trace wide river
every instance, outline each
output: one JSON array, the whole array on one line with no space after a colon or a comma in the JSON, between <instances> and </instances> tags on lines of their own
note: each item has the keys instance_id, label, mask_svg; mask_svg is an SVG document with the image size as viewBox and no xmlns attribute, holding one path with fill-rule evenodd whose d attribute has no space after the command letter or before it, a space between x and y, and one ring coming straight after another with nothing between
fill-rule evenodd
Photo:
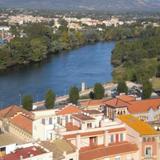
<instances>
[{"instance_id":1,"label":"wide river","mask_svg":"<svg viewBox=\"0 0 160 160\"><path fill-rule=\"evenodd\" d=\"M86 83L87 87L93 86L97 81L102 83L107 82L112 80L112 76L111 74L112 70L111 59L111 52L115 46L115 42L106 42L104 43L97 43L92 45L88 45L71 51L52 56L47 61L40 64L33 64L21 67L16 68L2 74L0 74L0 107L4 107L11 104L20 104L21 98L24 95L29 94L33 95L34 101L42 100L47 89L53 89L57 95L63 95L67 94L70 86L75 85L80 87L82 82Z\"/></svg>"}]
</instances>

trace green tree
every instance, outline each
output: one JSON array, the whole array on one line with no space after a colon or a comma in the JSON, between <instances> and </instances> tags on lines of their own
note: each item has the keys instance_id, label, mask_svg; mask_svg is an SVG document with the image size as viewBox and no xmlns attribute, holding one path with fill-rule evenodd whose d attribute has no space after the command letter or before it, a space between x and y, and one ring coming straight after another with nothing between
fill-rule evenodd
<instances>
[{"instance_id":1,"label":"green tree","mask_svg":"<svg viewBox=\"0 0 160 160\"><path fill-rule=\"evenodd\" d=\"M77 104L79 97L79 91L77 87L75 86L74 86L70 88L69 93L69 101L74 104Z\"/></svg>"},{"instance_id":2,"label":"green tree","mask_svg":"<svg viewBox=\"0 0 160 160\"><path fill-rule=\"evenodd\" d=\"M34 38L36 39L32 39L31 42L32 57L32 60L35 61L40 61L41 60L46 56L47 52L47 47L44 40L39 38Z\"/></svg>"},{"instance_id":3,"label":"green tree","mask_svg":"<svg viewBox=\"0 0 160 160\"><path fill-rule=\"evenodd\" d=\"M95 96L93 91L92 90L89 94L90 99L94 99Z\"/></svg>"},{"instance_id":4,"label":"green tree","mask_svg":"<svg viewBox=\"0 0 160 160\"><path fill-rule=\"evenodd\" d=\"M121 93L126 93L127 95L128 91L128 88L125 82L126 81L119 81L118 84L117 88L117 92L120 94Z\"/></svg>"},{"instance_id":5,"label":"green tree","mask_svg":"<svg viewBox=\"0 0 160 160\"><path fill-rule=\"evenodd\" d=\"M50 89L49 89L46 94L45 97L45 105L47 109L51 109L54 108L55 102L56 97L54 92Z\"/></svg>"},{"instance_id":6,"label":"green tree","mask_svg":"<svg viewBox=\"0 0 160 160\"><path fill-rule=\"evenodd\" d=\"M147 99L151 97L152 91L152 84L148 81L144 81L143 84L142 97L143 99Z\"/></svg>"},{"instance_id":7,"label":"green tree","mask_svg":"<svg viewBox=\"0 0 160 160\"><path fill-rule=\"evenodd\" d=\"M96 83L94 87L94 98L97 99L102 99L104 96L105 90L102 84L98 83Z\"/></svg>"},{"instance_id":8,"label":"green tree","mask_svg":"<svg viewBox=\"0 0 160 160\"><path fill-rule=\"evenodd\" d=\"M160 77L160 64L157 66L156 77Z\"/></svg>"},{"instance_id":9,"label":"green tree","mask_svg":"<svg viewBox=\"0 0 160 160\"><path fill-rule=\"evenodd\" d=\"M32 109L33 99L31 95L25 95L27 96L23 96L22 100L22 104L23 108L29 111L33 110Z\"/></svg>"}]
</instances>

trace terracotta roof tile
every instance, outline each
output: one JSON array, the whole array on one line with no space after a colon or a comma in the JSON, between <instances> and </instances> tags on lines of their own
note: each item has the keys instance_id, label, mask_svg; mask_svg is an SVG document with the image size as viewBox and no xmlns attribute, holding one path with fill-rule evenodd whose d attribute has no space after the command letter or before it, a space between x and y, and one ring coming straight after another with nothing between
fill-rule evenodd
<instances>
[{"instance_id":1,"label":"terracotta roof tile","mask_svg":"<svg viewBox=\"0 0 160 160\"><path fill-rule=\"evenodd\" d=\"M88 132L80 133L81 138L82 137L86 137L85 136L87 137L99 135L103 135L104 133L104 131L91 131L93 132ZM64 135L65 140L66 139L69 139L76 138L76 135L78 134L71 134L67 135Z\"/></svg>"},{"instance_id":2,"label":"terracotta roof tile","mask_svg":"<svg viewBox=\"0 0 160 160\"><path fill-rule=\"evenodd\" d=\"M153 110L157 110L160 105L160 98L156 98L158 99L153 99L139 100L131 102L130 101L130 106L129 104L128 109L131 114L138 113L147 112L151 107Z\"/></svg>"},{"instance_id":3,"label":"terracotta roof tile","mask_svg":"<svg viewBox=\"0 0 160 160\"><path fill-rule=\"evenodd\" d=\"M26 131L31 134L32 134L32 121L34 121L30 118L24 115L20 114L19 114L15 116L11 118L10 117L10 122L20 128L24 130L25 131Z\"/></svg>"},{"instance_id":4,"label":"terracotta roof tile","mask_svg":"<svg viewBox=\"0 0 160 160\"><path fill-rule=\"evenodd\" d=\"M83 112L91 114L103 114L103 113L97 110L83 110Z\"/></svg>"},{"instance_id":5,"label":"terracotta roof tile","mask_svg":"<svg viewBox=\"0 0 160 160\"><path fill-rule=\"evenodd\" d=\"M66 126L67 131L69 131L80 130L80 128L76 126L75 126L70 122L71 123L67 123Z\"/></svg>"},{"instance_id":6,"label":"terracotta roof tile","mask_svg":"<svg viewBox=\"0 0 160 160\"><path fill-rule=\"evenodd\" d=\"M125 101L118 98L115 98L111 99L107 101L104 102L104 106L105 105L116 108L123 107L128 107L126 106L130 105L130 103Z\"/></svg>"},{"instance_id":7,"label":"terracotta roof tile","mask_svg":"<svg viewBox=\"0 0 160 160\"><path fill-rule=\"evenodd\" d=\"M35 156L40 155L46 152L40 148L36 147L26 147L28 148L24 148L18 149L13 153L8 154L3 157L3 160L20 160L20 158L22 155L24 159L25 159L29 158L32 153L32 156Z\"/></svg>"},{"instance_id":8,"label":"terracotta roof tile","mask_svg":"<svg viewBox=\"0 0 160 160\"><path fill-rule=\"evenodd\" d=\"M57 115L64 115L69 114L80 113L81 111L77 106L73 105L70 105L66 106L60 110L58 112L57 110Z\"/></svg>"},{"instance_id":9,"label":"terracotta roof tile","mask_svg":"<svg viewBox=\"0 0 160 160\"><path fill-rule=\"evenodd\" d=\"M26 114L26 115L30 116L34 115L32 113L26 110L21 107L16 105L11 105L13 106L10 106L6 108L0 110L0 118L8 118L12 117L16 114L21 112L22 113Z\"/></svg>"},{"instance_id":10,"label":"terracotta roof tile","mask_svg":"<svg viewBox=\"0 0 160 160\"><path fill-rule=\"evenodd\" d=\"M89 116L84 114L85 113L78 113L80 114L76 114L72 115L72 117L77 119L81 121L84 121L95 120L95 119Z\"/></svg>"},{"instance_id":11,"label":"terracotta roof tile","mask_svg":"<svg viewBox=\"0 0 160 160\"><path fill-rule=\"evenodd\" d=\"M85 149L80 150L80 154L79 159L82 160L92 160L100 158L103 158L116 155L129 153L132 152L136 152L138 150L138 146L137 148L136 144L132 144L128 142L123 142L125 143L119 143L116 145L111 145L107 147L103 146L89 147L88 147L84 150Z\"/></svg>"},{"instance_id":12,"label":"terracotta roof tile","mask_svg":"<svg viewBox=\"0 0 160 160\"><path fill-rule=\"evenodd\" d=\"M107 131L110 133L115 132L119 132L126 131L126 129L124 128L114 128L116 129L111 129Z\"/></svg>"},{"instance_id":13,"label":"terracotta roof tile","mask_svg":"<svg viewBox=\"0 0 160 160\"><path fill-rule=\"evenodd\" d=\"M117 98L122 100L126 102L129 102L137 100L136 99L136 97L135 96L127 95L119 95L121 96L117 96Z\"/></svg>"}]
</instances>

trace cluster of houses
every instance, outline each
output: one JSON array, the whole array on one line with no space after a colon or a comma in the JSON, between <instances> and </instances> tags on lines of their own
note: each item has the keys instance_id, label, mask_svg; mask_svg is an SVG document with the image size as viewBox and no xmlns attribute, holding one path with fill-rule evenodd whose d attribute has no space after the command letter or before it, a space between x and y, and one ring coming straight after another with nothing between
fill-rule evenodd
<instances>
[{"instance_id":1,"label":"cluster of houses","mask_svg":"<svg viewBox=\"0 0 160 160\"><path fill-rule=\"evenodd\" d=\"M47 110L35 110L30 112L18 106L14 105L8 107L0 110L0 160L160 160L160 135L158 123L160 114L160 98L143 100L136 99L134 96L121 95L115 98L96 100L88 100L82 101L77 105L69 104L60 108Z\"/></svg>"},{"instance_id":2,"label":"cluster of houses","mask_svg":"<svg viewBox=\"0 0 160 160\"><path fill-rule=\"evenodd\" d=\"M8 26L0 26L0 46L5 44L11 41L15 36L11 34L10 29L12 28Z\"/></svg>"}]
</instances>

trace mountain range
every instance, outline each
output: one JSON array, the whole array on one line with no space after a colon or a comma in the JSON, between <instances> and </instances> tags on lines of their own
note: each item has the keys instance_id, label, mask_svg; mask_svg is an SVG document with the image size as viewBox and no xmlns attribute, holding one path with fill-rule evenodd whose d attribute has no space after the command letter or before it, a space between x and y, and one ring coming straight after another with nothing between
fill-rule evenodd
<instances>
[{"instance_id":1,"label":"mountain range","mask_svg":"<svg viewBox=\"0 0 160 160\"><path fill-rule=\"evenodd\" d=\"M67 10L97 10L102 11L100 10L111 11L159 11L160 9L160 0L0 0L0 7L20 8L41 9L51 9L62 10L60 9Z\"/></svg>"}]
</instances>

